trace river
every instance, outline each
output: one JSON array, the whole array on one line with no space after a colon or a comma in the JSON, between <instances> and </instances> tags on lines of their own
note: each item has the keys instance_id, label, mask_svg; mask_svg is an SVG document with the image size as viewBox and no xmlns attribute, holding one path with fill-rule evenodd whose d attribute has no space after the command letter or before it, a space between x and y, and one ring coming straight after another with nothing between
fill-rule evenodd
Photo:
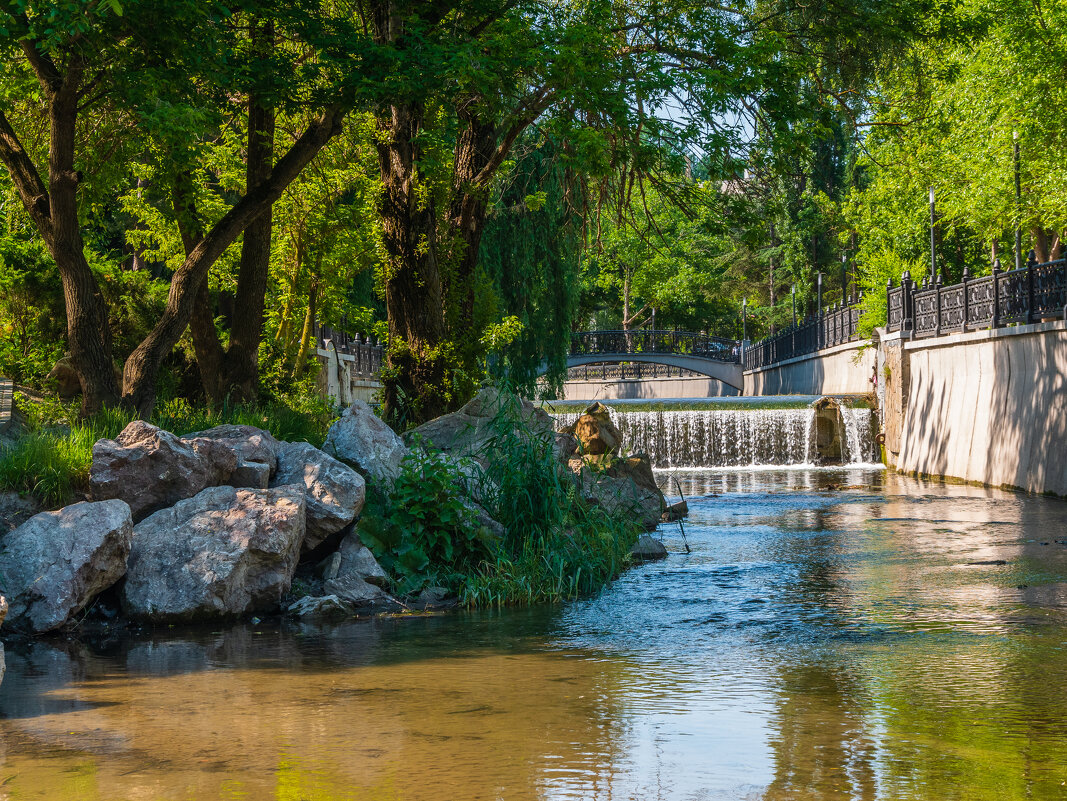
<instances>
[{"instance_id":1,"label":"river","mask_svg":"<svg viewBox=\"0 0 1067 801\"><path fill-rule=\"evenodd\" d=\"M433 801L489 799L765 799L779 801L850 799L1062 799L1067 786L1067 502L1000 491L923 482L868 468L659 472L668 494L689 497L684 543L677 523L660 527L670 558L631 569L598 597L553 608L356 621L328 628L263 624L204 631L165 631L146 638L91 645L44 640L8 648L8 675L0 687L0 798L80 801L210 799Z\"/></svg>"}]
</instances>

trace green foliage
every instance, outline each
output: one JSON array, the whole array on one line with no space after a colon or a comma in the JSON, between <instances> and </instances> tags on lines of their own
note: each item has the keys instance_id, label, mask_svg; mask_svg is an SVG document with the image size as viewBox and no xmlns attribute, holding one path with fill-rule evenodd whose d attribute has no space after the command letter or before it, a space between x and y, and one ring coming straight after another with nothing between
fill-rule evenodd
<instances>
[{"instance_id":1,"label":"green foliage","mask_svg":"<svg viewBox=\"0 0 1067 801\"><path fill-rule=\"evenodd\" d=\"M502 392L500 406L492 421L492 436L477 462L467 459L462 470L454 460L417 448L405 460L403 470L388 498L374 492L359 525L360 536L396 581L399 594L412 595L427 586L440 585L459 595L466 606L479 607L554 602L596 592L624 567L637 533L632 520L610 519L599 509L591 509L578 497L575 482L554 456L551 440L531 430L521 415L517 397ZM473 509L463 500L467 492L481 499L485 511L505 528L504 537L497 539L477 523Z\"/></svg>"},{"instance_id":2,"label":"green foliage","mask_svg":"<svg viewBox=\"0 0 1067 801\"><path fill-rule=\"evenodd\" d=\"M397 592L405 596L412 595L429 586L441 586L454 590L462 583L464 577L491 555L493 548L491 534L476 523L461 494L461 477L454 465L441 456L416 447L404 460L401 471L387 499L375 492L359 526L361 540L373 551L385 570L395 579Z\"/></svg>"}]
</instances>

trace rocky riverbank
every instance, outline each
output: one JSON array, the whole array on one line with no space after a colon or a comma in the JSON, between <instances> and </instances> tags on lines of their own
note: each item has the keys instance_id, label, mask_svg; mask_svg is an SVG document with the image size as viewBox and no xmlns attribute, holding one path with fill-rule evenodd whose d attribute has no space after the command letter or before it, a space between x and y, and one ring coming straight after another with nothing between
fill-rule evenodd
<instances>
[{"instance_id":1,"label":"rocky riverbank","mask_svg":"<svg viewBox=\"0 0 1067 801\"><path fill-rule=\"evenodd\" d=\"M427 609L456 603L443 588L427 587L413 597L397 597L393 580L361 541L356 527L370 491L388 494L413 447L436 454L456 468L457 488L477 525L490 536L503 537L507 533L483 504L489 478L472 479L498 435L494 418L505 396L488 388L457 412L427 423L402 440L361 401L346 409L332 427L321 449L305 442L281 442L266 431L248 426L226 425L179 436L142 421L131 422L114 440L102 439L93 445L89 499L59 509L33 514L29 502L7 500L16 524L0 530L0 622L6 612L5 630L31 635L60 631L115 629L130 625L170 625L271 614L320 619L384 610ZM646 530L682 511L666 507L645 456L620 456L620 440L603 408L593 408L572 428L556 434L550 416L526 402L518 402L515 423L551 447L560 470L571 475L582 502L637 521ZM646 538L634 554L644 559L658 554Z\"/></svg>"}]
</instances>

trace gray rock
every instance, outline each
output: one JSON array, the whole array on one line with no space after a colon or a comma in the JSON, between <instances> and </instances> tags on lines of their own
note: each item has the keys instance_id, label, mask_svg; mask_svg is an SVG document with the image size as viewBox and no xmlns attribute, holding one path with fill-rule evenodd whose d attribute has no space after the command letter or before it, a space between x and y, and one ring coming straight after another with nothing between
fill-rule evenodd
<instances>
[{"instance_id":1,"label":"gray rock","mask_svg":"<svg viewBox=\"0 0 1067 801\"><path fill-rule=\"evenodd\" d=\"M366 582L387 590L391 583L389 577L377 561L372 552L361 541L358 535L354 532L345 536L336 555L338 559L336 565L336 569L331 576L323 576L328 579L337 579L348 575L355 574Z\"/></svg>"},{"instance_id":2,"label":"gray rock","mask_svg":"<svg viewBox=\"0 0 1067 801\"><path fill-rule=\"evenodd\" d=\"M308 620L337 620L351 617L354 611L353 606L334 595L318 596L306 596L291 604L286 611L288 615Z\"/></svg>"},{"instance_id":3,"label":"gray rock","mask_svg":"<svg viewBox=\"0 0 1067 801\"><path fill-rule=\"evenodd\" d=\"M680 520L684 518L688 515L688 506L686 501L682 499L666 508L661 517L661 522L672 522Z\"/></svg>"},{"instance_id":4,"label":"gray rock","mask_svg":"<svg viewBox=\"0 0 1067 801\"><path fill-rule=\"evenodd\" d=\"M668 554L667 550L662 543L646 533L641 535L631 550L631 554L636 560L648 561L666 558Z\"/></svg>"},{"instance_id":5,"label":"gray rock","mask_svg":"<svg viewBox=\"0 0 1067 801\"><path fill-rule=\"evenodd\" d=\"M0 683L2 683L6 670L6 666L3 643L0 641ZM8 610L8 604L4 596L0 595L0 625L2 625Z\"/></svg>"},{"instance_id":6,"label":"gray rock","mask_svg":"<svg viewBox=\"0 0 1067 801\"><path fill-rule=\"evenodd\" d=\"M400 437L379 418L375 415L367 403L357 399L353 404L344 410L341 416L330 428L322 451L355 468L361 475L388 486L400 474L402 460L409 452Z\"/></svg>"},{"instance_id":7,"label":"gray rock","mask_svg":"<svg viewBox=\"0 0 1067 801\"><path fill-rule=\"evenodd\" d=\"M289 589L297 565L305 528L305 498L301 486L284 486L266 490L241 489L223 486L205 489L196 496L150 516L136 526L122 602L129 615L157 622L182 622L208 618L229 617L274 609Z\"/></svg>"},{"instance_id":8,"label":"gray rock","mask_svg":"<svg viewBox=\"0 0 1067 801\"><path fill-rule=\"evenodd\" d=\"M184 440L139 419L130 423L115 440L102 439L93 445L90 478L91 495L96 500L120 499L129 504L135 522L154 512L194 495L205 488L226 483L238 462L233 449L214 440L198 438Z\"/></svg>"},{"instance_id":9,"label":"gray rock","mask_svg":"<svg viewBox=\"0 0 1067 801\"><path fill-rule=\"evenodd\" d=\"M606 454L571 458L568 464L575 474L579 490L586 502L604 509L610 516L634 519L645 531L652 531L656 529L667 506L664 496L656 484L649 459L646 455L640 453L626 459Z\"/></svg>"},{"instance_id":10,"label":"gray rock","mask_svg":"<svg viewBox=\"0 0 1067 801\"><path fill-rule=\"evenodd\" d=\"M354 520L362 510L365 498L365 481L355 470L307 443L283 443L278 453L278 469L271 483L272 487L294 484L300 485L305 491L307 523L303 547L305 551L313 550L328 537L338 532Z\"/></svg>"},{"instance_id":11,"label":"gray rock","mask_svg":"<svg viewBox=\"0 0 1067 801\"><path fill-rule=\"evenodd\" d=\"M405 434L406 441L421 440L424 444L441 451L462 456L483 457L498 435L493 428L493 418L502 411L509 412L535 436L542 437L553 444L555 439L554 424L548 413L525 400L517 398L492 387L481 389L476 396L458 411L432 420Z\"/></svg>"},{"instance_id":12,"label":"gray rock","mask_svg":"<svg viewBox=\"0 0 1067 801\"><path fill-rule=\"evenodd\" d=\"M272 475L277 465L277 453L282 444L268 431L245 425L223 424L204 431L186 434L181 437L182 440L208 439L216 442L230 449L234 452L238 462L254 462L267 464Z\"/></svg>"},{"instance_id":13,"label":"gray rock","mask_svg":"<svg viewBox=\"0 0 1067 801\"><path fill-rule=\"evenodd\" d=\"M230 487L243 488L268 489L271 471L270 465L264 462L248 461L241 461L234 470L229 481Z\"/></svg>"},{"instance_id":14,"label":"gray rock","mask_svg":"<svg viewBox=\"0 0 1067 801\"><path fill-rule=\"evenodd\" d=\"M353 572L349 574L340 574L337 578L324 582L324 588L327 593L335 595L342 600L355 606L363 606L392 599L379 587L369 583Z\"/></svg>"},{"instance_id":15,"label":"gray rock","mask_svg":"<svg viewBox=\"0 0 1067 801\"><path fill-rule=\"evenodd\" d=\"M418 603L430 606L440 604L448 598L448 590L443 587L436 586L432 587L428 587L422 590L417 599Z\"/></svg>"},{"instance_id":16,"label":"gray rock","mask_svg":"<svg viewBox=\"0 0 1067 801\"><path fill-rule=\"evenodd\" d=\"M125 572L133 533L133 524L129 506L120 499L98 502L82 502L51 512L40 513L5 536L0 547L0 590L9 602L9 626L35 632L44 632L60 627L89 603L95 595L117 582Z\"/></svg>"}]
</instances>

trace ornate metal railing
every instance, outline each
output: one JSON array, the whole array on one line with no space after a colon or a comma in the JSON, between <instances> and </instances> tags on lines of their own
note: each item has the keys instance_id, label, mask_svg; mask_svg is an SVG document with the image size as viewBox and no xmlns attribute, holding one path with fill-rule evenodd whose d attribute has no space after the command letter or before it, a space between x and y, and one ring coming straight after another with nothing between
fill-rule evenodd
<instances>
[{"instance_id":1,"label":"ornate metal railing","mask_svg":"<svg viewBox=\"0 0 1067 801\"><path fill-rule=\"evenodd\" d=\"M740 358L740 341L683 331L653 330L639 329L628 331L592 331L572 334L570 354L574 356L608 354L676 354L689 355L729 363L737 363Z\"/></svg>"},{"instance_id":2,"label":"ornate metal railing","mask_svg":"<svg viewBox=\"0 0 1067 801\"><path fill-rule=\"evenodd\" d=\"M385 349L384 345L371 337L361 334L352 334L316 322L313 331L317 348L325 349L328 342L333 344L339 355L352 357L351 369L354 374L368 377L376 375L382 367Z\"/></svg>"},{"instance_id":3,"label":"ornate metal railing","mask_svg":"<svg viewBox=\"0 0 1067 801\"><path fill-rule=\"evenodd\" d=\"M781 332L756 342L745 348L743 365L745 370L753 370L858 339L857 328L862 311L857 297L851 305L837 304L821 314L808 318Z\"/></svg>"},{"instance_id":4,"label":"ornate metal railing","mask_svg":"<svg viewBox=\"0 0 1067 801\"><path fill-rule=\"evenodd\" d=\"M894 286L892 280L887 284L888 330L909 333L919 338L1019 324L1028 324L1064 316L1067 305L1067 258L1043 263L1032 260L1019 269L1002 272L999 261L995 263L992 275L973 279L965 268L962 283L944 286L939 275L932 281L925 279L921 285L913 281L909 272L905 272L900 285Z\"/></svg>"},{"instance_id":5,"label":"ornate metal railing","mask_svg":"<svg viewBox=\"0 0 1067 801\"><path fill-rule=\"evenodd\" d=\"M604 362L570 367L567 372L567 380L594 381L638 380L649 379L670 378L707 377L702 374L676 366L642 362L624 363L608 363Z\"/></svg>"}]
</instances>

